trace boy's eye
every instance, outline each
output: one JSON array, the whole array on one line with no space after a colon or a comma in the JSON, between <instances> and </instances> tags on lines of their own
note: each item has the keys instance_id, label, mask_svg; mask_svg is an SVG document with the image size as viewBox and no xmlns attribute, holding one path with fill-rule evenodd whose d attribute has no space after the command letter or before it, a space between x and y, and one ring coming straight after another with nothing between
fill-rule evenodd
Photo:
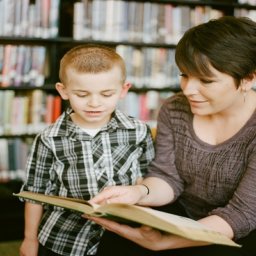
<instances>
[{"instance_id":1,"label":"boy's eye","mask_svg":"<svg viewBox=\"0 0 256 256\"><path fill-rule=\"evenodd\" d=\"M105 94L107 93L103 94L101 94L105 97L110 97L114 94L113 93L109 94L111 93Z\"/></svg>"},{"instance_id":2,"label":"boy's eye","mask_svg":"<svg viewBox=\"0 0 256 256\"><path fill-rule=\"evenodd\" d=\"M87 96L87 94L77 94L77 98L78 97L82 98Z\"/></svg>"},{"instance_id":3,"label":"boy's eye","mask_svg":"<svg viewBox=\"0 0 256 256\"><path fill-rule=\"evenodd\" d=\"M104 97L111 97L112 96L117 92L113 90L111 90L107 91L101 92L101 95Z\"/></svg>"}]
</instances>

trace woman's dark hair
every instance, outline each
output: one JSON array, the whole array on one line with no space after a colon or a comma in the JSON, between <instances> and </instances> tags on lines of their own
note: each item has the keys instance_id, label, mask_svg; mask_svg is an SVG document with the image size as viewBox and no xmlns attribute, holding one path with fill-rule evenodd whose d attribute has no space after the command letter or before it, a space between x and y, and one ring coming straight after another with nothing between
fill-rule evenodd
<instances>
[{"instance_id":1,"label":"woman's dark hair","mask_svg":"<svg viewBox=\"0 0 256 256\"><path fill-rule=\"evenodd\" d=\"M242 17L238 18L229 16L225 16L194 27L188 30L181 39L176 47L175 60L181 72L199 77L211 77L212 75L209 68L209 64L220 72L225 73L233 77L237 86L238 87L242 79L250 77L255 73L256 69L256 23L248 18Z\"/></svg>"}]
</instances>

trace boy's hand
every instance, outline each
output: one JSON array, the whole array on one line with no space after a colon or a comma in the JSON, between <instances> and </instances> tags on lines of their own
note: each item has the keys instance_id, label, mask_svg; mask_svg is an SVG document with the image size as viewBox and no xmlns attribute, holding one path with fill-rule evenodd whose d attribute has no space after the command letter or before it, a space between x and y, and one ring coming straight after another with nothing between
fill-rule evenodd
<instances>
[{"instance_id":1,"label":"boy's hand","mask_svg":"<svg viewBox=\"0 0 256 256\"><path fill-rule=\"evenodd\" d=\"M22 243L20 249L20 254L18 255L23 256L37 256L38 254L39 243L36 237L36 239L31 239L25 238Z\"/></svg>"}]
</instances>

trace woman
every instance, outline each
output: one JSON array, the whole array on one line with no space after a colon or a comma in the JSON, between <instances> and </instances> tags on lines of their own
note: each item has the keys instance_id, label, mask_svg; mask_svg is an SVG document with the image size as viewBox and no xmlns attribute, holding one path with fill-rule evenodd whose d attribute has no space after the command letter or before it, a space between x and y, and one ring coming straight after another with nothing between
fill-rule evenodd
<instances>
[{"instance_id":1,"label":"woman","mask_svg":"<svg viewBox=\"0 0 256 256\"><path fill-rule=\"evenodd\" d=\"M98 256L108 252L109 247L113 255L130 255L193 255L197 256L220 255L255 255L256 249L256 111L256 92L252 89L256 82L256 23L246 18L223 17L189 29L178 43L176 50L176 62L181 72L181 86L182 92L166 100L159 112L156 142L156 156L149 168L149 173L140 185L109 187L90 201L95 203L112 202L121 202L155 207L170 204L168 211L195 219L212 229L221 233L241 244L243 248L236 248L218 245L207 245L197 241L193 241L172 235L163 234L148 227L133 228L103 219L91 219L109 230L127 239L120 239L107 231L99 249ZM133 249L124 249L127 243Z\"/></svg>"}]
</instances>

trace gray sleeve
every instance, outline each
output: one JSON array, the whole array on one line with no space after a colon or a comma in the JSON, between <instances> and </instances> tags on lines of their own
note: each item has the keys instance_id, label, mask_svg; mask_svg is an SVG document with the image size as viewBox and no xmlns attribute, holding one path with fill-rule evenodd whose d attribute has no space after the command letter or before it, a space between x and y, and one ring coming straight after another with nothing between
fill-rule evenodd
<instances>
[{"instance_id":1,"label":"gray sleeve","mask_svg":"<svg viewBox=\"0 0 256 256\"><path fill-rule=\"evenodd\" d=\"M228 204L224 207L217 208L210 212L211 215L214 214L219 216L229 223L233 230L235 240L248 235L251 231L256 229L256 149L254 145L254 149L250 155L247 163L244 164L246 169L242 178L237 188Z\"/></svg>"},{"instance_id":2,"label":"gray sleeve","mask_svg":"<svg viewBox=\"0 0 256 256\"><path fill-rule=\"evenodd\" d=\"M174 192L174 196L175 196L174 200L182 193L183 189L183 182L180 177L177 171L175 164L175 152L174 148L175 148L173 137L174 135L172 129L171 130L170 115L169 110L167 104L164 104L160 110L157 122L157 131L155 147L156 153L155 158L152 162L149 167L149 172L147 177L157 177L162 179L166 181L172 188Z\"/></svg>"}]
</instances>

